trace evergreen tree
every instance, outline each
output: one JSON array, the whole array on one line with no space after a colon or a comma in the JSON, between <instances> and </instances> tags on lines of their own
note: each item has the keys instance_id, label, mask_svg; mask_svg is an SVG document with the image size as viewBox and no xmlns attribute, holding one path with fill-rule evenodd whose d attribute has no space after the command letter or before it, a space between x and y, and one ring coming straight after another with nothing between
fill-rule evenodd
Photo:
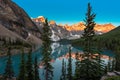
<instances>
[{"instance_id":1,"label":"evergreen tree","mask_svg":"<svg viewBox=\"0 0 120 80\"><path fill-rule=\"evenodd\" d=\"M76 59L75 66L75 73L74 80L79 80L80 78L80 71L79 73L80 69L80 61L79 58L80 56L77 51L76 55Z\"/></svg>"},{"instance_id":2,"label":"evergreen tree","mask_svg":"<svg viewBox=\"0 0 120 80\"><path fill-rule=\"evenodd\" d=\"M18 76L18 80L26 80L26 69L25 65L24 52L22 48L21 60L20 67L19 75Z\"/></svg>"},{"instance_id":3,"label":"evergreen tree","mask_svg":"<svg viewBox=\"0 0 120 80\"><path fill-rule=\"evenodd\" d=\"M72 59L71 52L71 48L69 48L69 57L68 61L67 74L67 78L68 80L72 80Z\"/></svg>"},{"instance_id":4,"label":"evergreen tree","mask_svg":"<svg viewBox=\"0 0 120 80\"><path fill-rule=\"evenodd\" d=\"M53 74L53 68L50 62L51 60L51 45L50 47L51 43L50 36L51 36L50 25L49 27L48 23L47 19L46 19L44 24L42 38L43 42L42 49L42 53L43 57L42 61L44 64L44 69L45 73L44 77L45 75L45 80L52 80Z\"/></svg>"},{"instance_id":5,"label":"evergreen tree","mask_svg":"<svg viewBox=\"0 0 120 80\"><path fill-rule=\"evenodd\" d=\"M66 67L64 69L65 73L64 71L65 75L65 80L66 80L67 76L66 74L68 74L66 72L67 70L66 69L67 67L65 66L67 66L65 61L64 66Z\"/></svg>"},{"instance_id":6,"label":"evergreen tree","mask_svg":"<svg viewBox=\"0 0 120 80\"><path fill-rule=\"evenodd\" d=\"M113 56L112 65L111 71L114 71L115 69L115 58Z\"/></svg>"},{"instance_id":7,"label":"evergreen tree","mask_svg":"<svg viewBox=\"0 0 120 80\"><path fill-rule=\"evenodd\" d=\"M11 54L10 52L11 48L9 48L8 51L7 55L8 57L5 70L4 76L4 80L12 80L14 76L14 73L12 65Z\"/></svg>"},{"instance_id":8,"label":"evergreen tree","mask_svg":"<svg viewBox=\"0 0 120 80\"><path fill-rule=\"evenodd\" d=\"M60 80L66 80L66 67L65 69L66 65L64 61L64 58L62 61L62 72L61 70L62 73L60 77Z\"/></svg>"},{"instance_id":9,"label":"evergreen tree","mask_svg":"<svg viewBox=\"0 0 120 80\"><path fill-rule=\"evenodd\" d=\"M88 7L85 20L85 24L86 28L85 27L83 37L85 42L84 51L83 59L80 64L80 78L84 79L85 80L99 80L102 75L101 73L102 73L101 67L100 64L101 64L99 60L100 60L98 55L97 57L96 55L95 57L94 52L92 48L92 40L94 39L92 39L95 34L94 31L95 24L94 20L96 15L93 13L92 12L92 8L90 4L91 3L88 3Z\"/></svg>"},{"instance_id":10,"label":"evergreen tree","mask_svg":"<svg viewBox=\"0 0 120 80\"><path fill-rule=\"evenodd\" d=\"M117 47L116 49L115 62L115 69L116 71L120 71L120 47Z\"/></svg>"},{"instance_id":11,"label":"evergreen tree","mask_svg":"<svg viewBox=\"0 0 120 80\"><path fill-rule=\"evenodd\" d=\"M98 54L95 59L96 64L95 62L96 68L96 73L97 71L96 76L99 77L100 77L104 75L105 73L105 65L103 60L101 60L101 54L98 52L97 51ZM94 67L94 66L93 65L93 67Z\"/></svg>"},{"instance_id":12,"label":"evergreen tree","mask_svg":"<svg viewBox=\"0 0 120 80\"><path fill-rule=\"evenodd\" d=\"M106 75L108 71L108 68L106 64L104 71L105 76Z\"/></svg>"},{"instance_id":13,"label":"evergreen tree","mask_svg":"<svg viewBox=\"0 0 120 80\"><path fill-rule=\"evenodd\" d=\"M26 63L26 72L27 80L34 80L34 75L32 62L32 53L31 55L32 51L32 48L28 54L28 59Z\"/></svg>"},{"instance_id":14,"label":"evergreen tree","mask_svg":"<svg viewBox=\"0 0 120 80\"><path fill-rule=\"evenodd\" d=\"M84 19L85 23L86 29L85 27L83 37L87 39L85 40L90 40L95 34L94 30L95 24L94 20L96 15L97 14L92 13L92 8L90 4L91 3L88 3L88 7L85 20Z\"/></svg>"},{"instance_id":15,"label":"evergreen tree","mask_svg":"<svg viewBox=\"0 0 120 80\"><path fill-rule=\"evenodd\" d=\"M34 68L34 75L35 79L33 80L41 80L39 77L38 67L37 63L38 65L37 58L38 57L35 57Z\"/></svg>"},{"instance_id":16,"label":"evergreen tree","mask_svg":"<svg viewBox=\"0 0 120 80\"><path fill-rule=\"evenodd\" d=\"M106 71L111 72L111 68L112 68L111 64L111 60L109 56L109 60L107 65L108 69L107 67L108 70Z\"/></svg>"}]
</instances>

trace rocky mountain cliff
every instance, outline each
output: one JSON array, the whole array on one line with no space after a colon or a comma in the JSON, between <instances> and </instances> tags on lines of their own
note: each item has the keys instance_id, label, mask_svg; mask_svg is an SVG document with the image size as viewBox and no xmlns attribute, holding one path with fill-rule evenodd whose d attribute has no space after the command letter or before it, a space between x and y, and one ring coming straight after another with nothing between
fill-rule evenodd
<instances>
[{"instance_id":1,"label":"rocky mountain cliff","mask_svg":"<svg viewBox=\"0 0 120 80\"><path fill-rule=\"evenodd\" d=\"M45 22L45 18L42 16L37 17L39 18L35 18L31 20L25 11L11 0L0 0L0 40L4 40L3 39L6 41L14 42L14 43L19 40L24 42L29 43L29 42L33 44L41 44L42 40L41 42L40 38L43 31L42 30L43 26L44 27L43 23ZM85 28L84 23L82 22L72 25L67 25L69 24L63 25L57 25L55 21L51 20L49 23L51 30L52 34L51 39L54 41L58 41L62 39L70 39L68 40L80 38L82 36L84 28ZM96 34L102 34L107 32L115 28L112 24L106 24L102 25L96 24L95 29Z\"/></svg>"},{"instance_id":2,"label":"rocky mountain cliff","mask_svg":"<svg viewBox=\"0 0 120 80\"><path fill-rule=\"evenodd\" d=\"M11 0L0 0L0 30L1 28L0 33L0 39L4 39L8 38L7 39L9 38L9 41L13 41L15 42L16 40L20 40L24 42L24 41L27 42L28 42L28 37L31 38L31 35L37 38L35 38L35 39L39 40L40 42L38 43L41 43L41 40L39 39L41 35L39 29L37 27L29 17L26 12ZM35 42L34 38L32 40L33 44L37 42ZM9 34L10 33L12 34Z\"/></svg>"},{"instance_id":3,"label":"rocky mountain cliff","mask_svg":"<svg viewBox=\"0 0 120 80\"><path fill-rule=\"evenodd\" d=\"M84 23L82 22L75 24L71 25L65 24L66 25L59 24L58 26L54 20L50 20L52 21L49 21L49 25L51 26L52 36L53 37L51 37L53 41L57 41L61 39L76 39L81 37L84 31L83 31L85 27ZM98 35L109 32L110 31L116 27L111 24L96 24L94 29L96 34ZM39 18L34 18L32 19L35 24L37 25L40 30L42 30L42 27L44 27L43 24L45 20L46 19L42 16L37 17Z\"/></svg>"},{"instance_id":4,"label":"rocky mountain cliff","mask_svg":"<svg viewBox=\"0 0 120 80\"><path fill-rule=\"evenodd\" d=\"M108 24L96 24L94 30L96 31L100 31L104 33L108 32L116 27L114 26L110 23ZM63 25L66 30L71 31L79 31L84 30L85 27L83 22L81 22L76 24L70 25L72 26L65 24L67 25Z\"/></svg>"},{"instance_id":5,"label":"rocky mountain cliff","mask_svg":"<svg viewBox=\"0 0 120 80\"><path fill-rule=\"evenodd\" d=\"M69 31L65 30L65 29L58 25L53 21L50 21L49 24L52 34L51 38L53 42L54 41L58 41L62 39L68 38L69 34ZM32 19L35 24L36 24L40 31L44 34L42 30L43 26L44 27L43 23L44 25L45 19L43 16L40 16L37 18Z\"/></svg>"}]
</instances>

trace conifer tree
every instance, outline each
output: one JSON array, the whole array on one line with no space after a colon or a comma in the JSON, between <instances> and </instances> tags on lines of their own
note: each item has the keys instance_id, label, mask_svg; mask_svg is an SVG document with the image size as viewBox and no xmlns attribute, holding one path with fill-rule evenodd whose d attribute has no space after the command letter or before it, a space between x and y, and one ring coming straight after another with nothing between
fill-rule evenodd
<instances>
[{"instance_id":1,"label":"conifer tree","mask_svg":"<svg viewBox=\"0 0 120 80\"><path fill-rule=\"evenodd\" d=\"M91 3L88 3L88 7L85 20L85 24L86 28L85 27L83 37L85 42L84 49L84 57L82 61L81 60L80 69L80 78L82 78L86 80L97 80L95 79L99 80L99 79L102 75L103 74L99 74L102 73L101 67L99 62L101 62L98 60L101 60L97 57L92 57L94 56L94 52L92 48L92 39L95 34L94 30L95 24L94 20L96 15L93 13L92 12L92 8L90 4Z\"/></svg>"},{"instance_id":2,"label":"conifer tree","mask_svg":"<svg viewBox=\"0 0 120 80\"><path fill-rule=\"evenodd\" d=\"M69 80L73 80L72 77L72 57L71 52L71 48L69 46L69 56L67 69L67 79Z\"/></svg>"},{"instance_id":3,"label":"conifer tree","mask_svg":"<svg viewBox=\"0 0 120 80\"><path fill-rule=\"evenodd\" d=\"M93 64L96 65L96 73L97 71L96 76L99 77L100 77L104 75L105 73L105 65L103 60L101 60L101 54L98 52L97 51L98 54L95 59L94 61L97 63ZM93 66L93 67L94 67L95 66Z\"/></svg>"},{"instance_id":4,"label":"conifer tree","mask_svg":"<svg viewBox=\"0 0 120 80\"><path fill-rule=\"evenodd\" d=\"M26 72L27 80L34 80L34 74L32 62L32 49L30 49L30 52L28 54L28 59L26 63Z\"/></svg>"},{"instance_id":5,"label":"conifer tree","mask_svg":"<svg viewBox=\"0 0 120 80\"><path fill-rule=\"evenodd\" d=\"M35 79L33 80L41 80L39 77L38 67L37 63L38 65L37 58L38 57L35 57L34 68L34 77Z\"/></svg>"},{"instance_id":6,"label":"conifer tree","mask_svg":"<svg viewBox=\"0 0 120 80\"><path fill-rule=\"evenodd\" d=\"M60 80L66 80L66 66L65 68L66 65L64 59L62 61L62 72L61 70L62 73L60 77Z\"/></svg>"},{"instance_id":7,"label":"conifer tree","mask_svg":"<svg viewBox=\"0 0 120 80\"><path fill-rule=\"evenodd\" d=\"M108 68L106 64L104 70L104 75L106 75L108 71Z\"/></svg>"},{"instance_id":8,"label":"conifer tree","mask_svg":"<svg viewBox=\"0 0 120 80\"><path fill-rule=\"evenodd\" d=\"M109 56L108 64L107 65L108 69L107 67L109 73L110 71L111 73L111 68L112 68L111 64L111 60Z\"/></svg>"},{"instance_id":9,"label":"conifer tree","mask_svg":"<svg viewBox=\"0 0 120 80\"><path fill-rule=\"evenodd\" d=\"M64 64L65 68L64 69L65 73L64 71L65 75L65 80L66 80L67 76L67 69L66 71L67 67L66 62Z\"/></svg>"},{"instance_id":10,"label":"conifer tree","mask_svg":"<svg viewBox=\"0 0 120 80\"><path fill-rule=\"evenodd\" d=\"M116 49L115 62L115 69L116 71L120 71L120 47L117 47Z\"/></svg>"},{"instance_id":11,"label":"conifer tree","mask_svg":"<svg viewBox=\"0 0 120 80\"><path fill-rule=\"evenodd\" d=\"M47 80L52 80L53 74L53 67L50 62L51 60L51 45L50 47L51 43L51 39L50 41L51 34L50 27L48 24L48 23L47 19L46 19L44 24L42 38L43 42L42 49L42 53L43 57L42 61L44 64L44 74L45 72L44 79Z\"/></svg>"},{"instance_id":12,"label":"conifer tree","mask_svg":"<svg viewBox=\"0 0 120 80\"><path fill-rule=\"evenodd\" d=\"M94 21L96 14L92 13L92 8L90 4L91 3L88 3L88 7L85 20L84 19L85 23L86 29L85 27L83 37L87 39L85 40L87 40L91 39L94 35L95 33L94 32L95 22Z\"/></svg>"},{"instance_id":13,"label":"conifer tree","mask_svg":"<svg viewBox=\"0 0 120 80\"><path fill-rule=\"evenodd\" d=\"M14 76L14 73L12 65L11 54L10 52L11 48L8 49L7 58L8 56L7 61L5 71L4 76L4 80L12 80Z\"/></svg>"},{"instance_id":14,"label":"conifer tree","mask_svg":"<svg viewBox=\"0 0 120 80\"><path fill-rule=\"evenodd\" d=\"M115 69L115 58L113 56L112 65L111 71L114 71Z\"/></svg>"},{"instance_id":15,"label":"conifer tree","mask_svg":"<svg viewBox=\"0 0 120 80\"><path fill-rule=\"evenodd\" d=\"M24 50L22 49L21 59L20 68L19 75L18 76L18 80L26 80L26 69L24 56Z\"/></svg>"},{"instance_id":16,"label":"conifer tree","mask_svg":"<svg viewBox=\"0 0 120 80\"><path fill-rule=\"evenodd\" d=\"M76 55L76 59L75 66L75 73L74 80L79 80L80 78L80 71L79 73L80 69L80 61L79 58L80 56L77 51Z\"/></svg>"}]
</instances>

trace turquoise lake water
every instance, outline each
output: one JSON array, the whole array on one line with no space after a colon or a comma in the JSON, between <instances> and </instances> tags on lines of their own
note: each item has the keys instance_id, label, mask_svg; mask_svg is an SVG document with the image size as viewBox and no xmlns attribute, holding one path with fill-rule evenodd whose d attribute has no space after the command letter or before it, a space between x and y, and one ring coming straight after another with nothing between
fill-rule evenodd
<instances>
[{"instance_id":1,"label":"turquoise lake water","mask_svg":"<svg viewBox=\"0 0 120 80\"><path fill-rule=\"evenodd\" d=\"M68 54L68 49L70 45L69 44L65 44L65 45L57 43L53 43L51 46L52 50L52 55L51 53L52 57L51 64L53 65L54 69L53 68L54 72L54 76L53 79L55 80L59 80L61 73L62 58L63 59L66 61L67 64L68 57L67 52ZM32 53L32 55L33 61L36 55L38 58L38 60L39 64L38 62L39 67L40 77L43 78L43 73L44 75L43 69L43 65L41 63L42 56L41 52L41 49L40 49L36 50L36 51ZM20 57L21 55L19 54L14 55L12 57L12 61L15 74L17 76L19 71ZM83 53L82 48L76 48L72 47L71 50L72 48L72 62L73 74L74 74L75 65L75 61L74 57L75 59L75 54L76 52ZM0 57L0 74L3 74L4 72L5 67L6 63L7 57ZM111 58L113 55L112 51L108 50L105 50L101 52L103 54L103 58L102 58L105 62L106 64L110 55ZM27 56L27 54L24 55Z\"/></svg>"}]
</instances>

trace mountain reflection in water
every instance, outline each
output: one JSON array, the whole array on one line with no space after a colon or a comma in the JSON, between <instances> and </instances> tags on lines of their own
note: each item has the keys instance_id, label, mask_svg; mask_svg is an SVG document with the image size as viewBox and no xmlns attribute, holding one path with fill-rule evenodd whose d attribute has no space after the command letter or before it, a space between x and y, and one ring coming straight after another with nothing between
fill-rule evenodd
<instances>
[{"instance_id":1,"label":"mountain reflection in water","mask_svg":"<svg viewBox=\"0 0 120 80\"><path fill-rule=\"evenodd\" d=\"M82 48L75 48L70 45L71 44L64 44L56 43L52 43L51 48L52 48L52 52L51 56L52 56L51 64L53 65L54 69L54 78L52 79L57 80L59 80L61 73L62 59L64 59L66 63L67 66L68 59L69 57L68 52L68 48L71 46L72 56L72 64L73 72L74 74L75 66L75 53L78 52L80 53L78 54L84 54ZM41 48L32 53L33 61L36 55L38 58L39 71L41 76L43 75L43 63L41 62L42 56L41 52ZM20 59L21 55L19 54L14 55L12 56L13 66L15 73L16 77L18 75L19 69ZM112 61L112 57L113 55L112 51L108 50L106 50L102 52L101 59L104 60L105 63L107 64L108 61ZM3 74L4 72L5 67L6 63L7 57L1 57L0 60L0 74ZM83 60L82 59L80 56L79 60ZM97 54L96 54L93 56L91 57L96 57L94 56L99 54ZM25 54L25 57L27 57L27 54Z\"/></svg>"}]
</instances>

